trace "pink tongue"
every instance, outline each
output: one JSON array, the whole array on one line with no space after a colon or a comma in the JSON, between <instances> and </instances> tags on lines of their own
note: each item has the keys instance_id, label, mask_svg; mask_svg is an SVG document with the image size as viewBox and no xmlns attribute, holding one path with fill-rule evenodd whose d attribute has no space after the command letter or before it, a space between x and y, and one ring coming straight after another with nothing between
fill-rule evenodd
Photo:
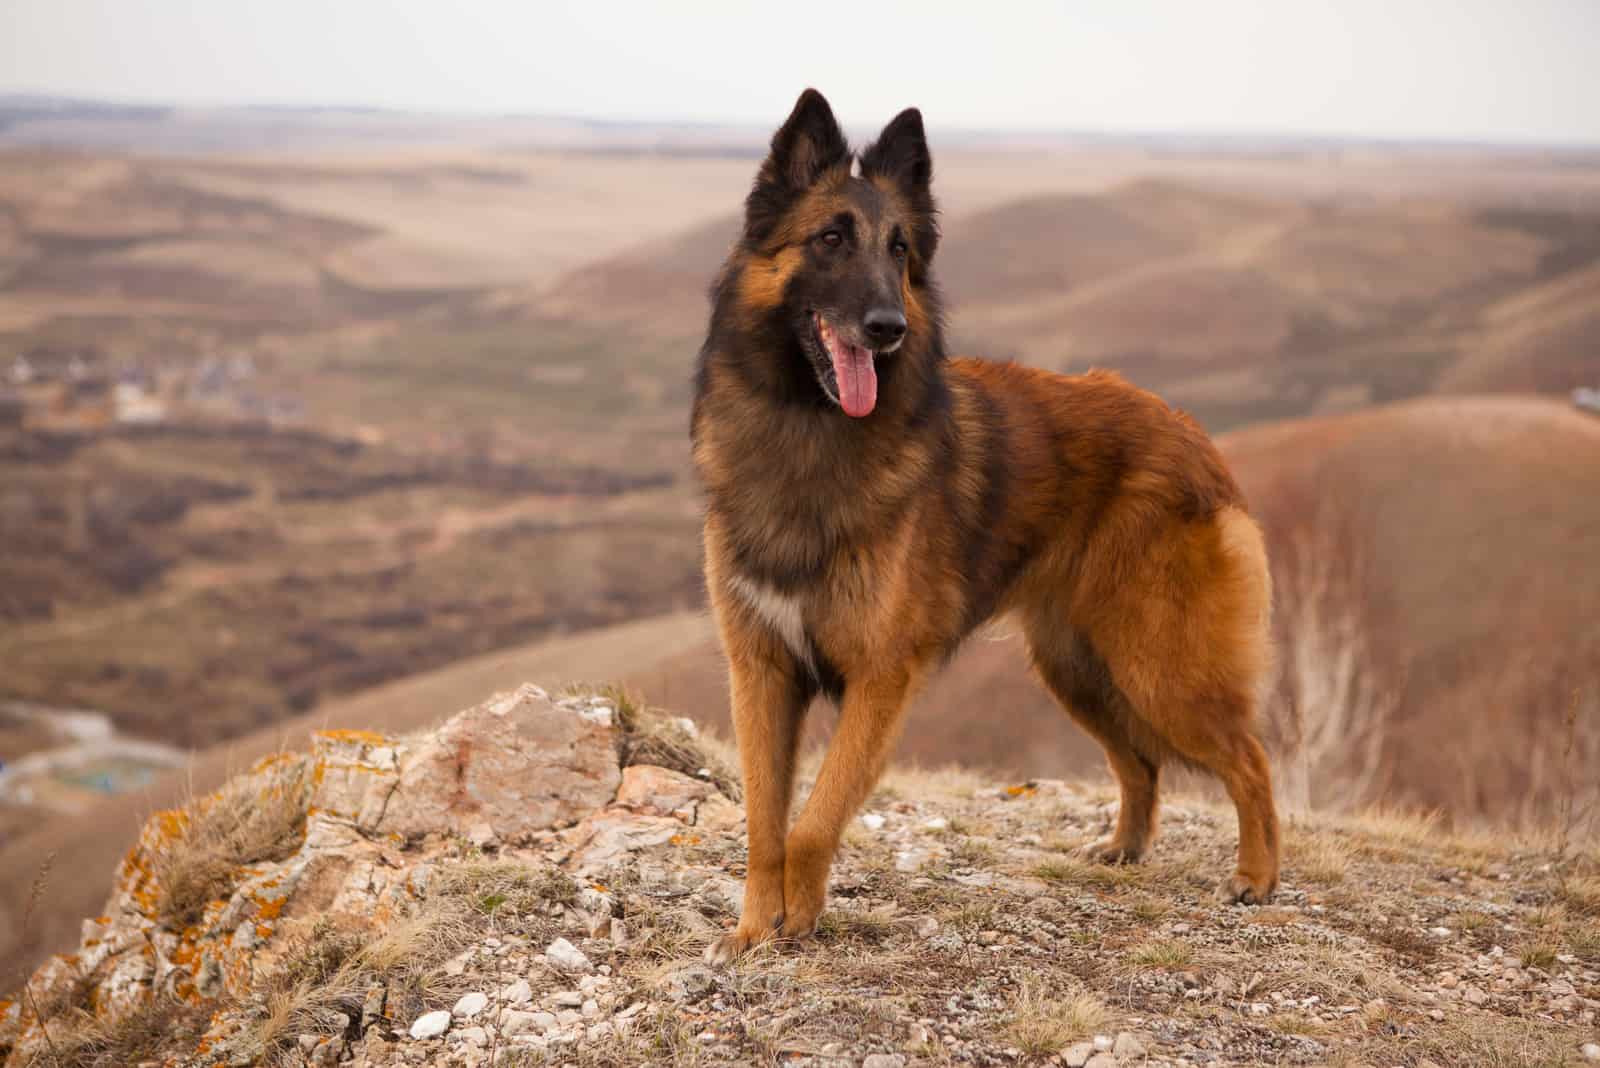
<instances>
[{"instance_id":1,"label":"pink tongue","mask_svg":"<svg viewBox=\"0 0 1600 1068\"><path fill-rule=\"evenodd\" d=\"M839 389L841 406L848 415L858 418L871 414L876 404L877 376L871 352L864 348L847 345L841 342L831 348L830 352Z\"/></svg>"}]
</instances>

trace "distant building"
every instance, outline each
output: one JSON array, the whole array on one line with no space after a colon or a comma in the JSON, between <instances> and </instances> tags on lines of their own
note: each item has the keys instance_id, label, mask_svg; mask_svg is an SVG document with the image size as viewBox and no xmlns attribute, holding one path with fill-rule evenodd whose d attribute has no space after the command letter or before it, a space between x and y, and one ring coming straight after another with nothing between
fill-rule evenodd
<instances>
[{"instance_id":1,"label":"distant building","mask_svg":"<svg viewBox=\"0 0 1600 1068\"><path fill-rule=\"evenodd\" d=\"M123 381L116 384L112 393L116 421L123 424L153 424L162 422L166 416L165 404L157 397L152 395L143 385L136 382Z\"/></svg>"}]
</instances>

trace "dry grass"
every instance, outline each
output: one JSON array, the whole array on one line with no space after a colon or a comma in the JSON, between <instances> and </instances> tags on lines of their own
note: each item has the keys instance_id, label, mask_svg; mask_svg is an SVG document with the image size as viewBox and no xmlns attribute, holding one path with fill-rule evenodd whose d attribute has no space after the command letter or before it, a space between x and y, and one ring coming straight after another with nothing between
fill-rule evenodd
<instances>
[{"instance_id":1,"label":"dry grass","mask_svg":"<svg viewBox=\"0 0 1600 1068\"><path fill-rule=\"evenodd\" d=\"M82 1010L74 1010L54 1028L55 1037L28 1062L31 1068L114 1068L162 1061L173 1054L191 1050L207 1026L213 1004L192 1005L163 994L158 994L107 1025Z\"/></svg>"},{"instance_id":2,"label":"dry grass","mask_svg":"<svg viewBox=\"0 0 1600 1068\"><path fill-rule=\"evenodd\" d=\"M1316 833L1294 828L1288 836L1288 854L1289 864L1295 873L1310 882L1322 885L1333 885L1344 881L1350 866L1353 851L1344 841L1326 833Z\"/></svg>"},{"instance_id":3,"label":"dry grass","mask_svg":"<svg viewBox=\"0 0 1600 1068\"><path fill-rule=\"evenodd\" d=\"M246 865L285 858L298 847L304 832L309 783L306 757L275 759L266 786L258 787L254 779L238 780L217 793L190 803L178 818L178 832L168 839L153 859L152 872L158 895L156 905L159 914L169 925L180 929L197 923L209 903L226 899L234 890Z\"/></svg>"},{"instance_id":4,"label":"dry grass","mask_svg":"<svg viewBox=\"0 0 1600 1068\"><path fill-rule=\"evenodd\" d=\"M607 685L586 691L605 697L613 706L617 715L620 763L624 766L643 764L665 767L692 777L705 778L726 796L736 801L742 797L736 760L732 758L730 748L711 735L687 724L685 720L646 706L623 687Z\"/></svg>"},{"instance_id":5,"label":"dry grass","mask_svg":"<svg viewBox=\"0 0 1600 1068\"><path fill-rule=\"evenodd\" d=\"M1571 912L1588 917L1600 917L1600 876L1586 876L1566 880L1558 889L1560 896Z\"/></svg>"},{"instance_id":6,"label":"dry grass","mask_svg":"<svg viewBox=\"0 0 1600 1068\"><path fill-rule=\"evenodd\" d=\"M1161 939L1143 943L1133 948L1124 959L1127 965L1137 970L1177 970L1189 966L1194 958L1193 948L1189 943L1174 939Z\"/></svg>"},{"instance_id":7,"label":"dry grass","mask_svg":"<svg viewBox=\"0 0 1600 1068\"><path fill-rule=\"evenodd\" d=\"M1410 926L1398 925L1380 925L1369 928L1364 932L1368 940L1384 946L1416 962L1430 961L1438 955L1438 945L1430 937Z\"/></svg>"},{"instance_id":8,"label":"dry grass","mask_svg":"<svg viewBox=\"0 0 1600 1068\"><path fill-rule=\"evenodd\" d=\"M1090 992L1080 992L1064 997L1054 995L1043 983L1032 977L1023 980L1006 1023L1005 1032L1010 1041L1030 1056L1051 1057L1070 1044L1088 1037L1105 1027L1111 1016L1106 1004Z\"/></svg>"},{"instance_id":9,"label":"dry grass","mask_svg":"<svg viewBox=\"0 0 1600 1068\"><path fill-rule=\"evenodd\" d=\"M1112 865L1071 856L1065 856L1040 863L1031 869L1031 874L1046 881L1107 889L1120 886L1142 884L1149 879L1149 868L1135 865Z\"/></svg>"}]
</instances>

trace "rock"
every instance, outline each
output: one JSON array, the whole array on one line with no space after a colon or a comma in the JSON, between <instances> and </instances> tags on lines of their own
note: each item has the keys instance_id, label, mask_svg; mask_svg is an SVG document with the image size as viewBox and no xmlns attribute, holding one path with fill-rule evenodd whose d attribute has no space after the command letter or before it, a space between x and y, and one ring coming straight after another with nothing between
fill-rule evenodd
<instances>
[{"instance_id":1,"label":"rock","mask_svg":"<svg viewBox=\"0 0 1600 1068\"><path fill-rule=\"evenodd\" d=\"M382 983L370 985L366 992L363 1001L360 1024L362 1033L367 1032L383 1015L387 994L387 989Z\"/></svg>"},{"instance_id":2,"label":"rock","mask_svg":"<svg viewBox=\"0 0 1600 1068\"><path fill-rule=\"evenodd\" d=\"M480 1047L488 1044L488 1034L485 1028L478 1026L471 1026L463 1029L456 1033L456 1037L472 1046Z\"/></svg>"},{"instance_id":3,"label":"rock","mask_svg":"<svg viewBox=\"0 0 1600 1068\"><path fill-rule=\"evenodd\" d=\"M922 829L926 831L935 832L939 832L948 829L949 825L949 821L943 817L934 817L929 819L922 824Z\"/></svg>"},{"instance_id":4,"label":"rock","mask_svg":"<svg viewBox=\"0 0 1600 1068\"><path fill-rule=\"evenodd\" d=\"M1138 1060L1147 1056L1147 1051L1143 1044L1136 1036L1129 1032L1121 1032L1116 1037L1113 1049L1113 1053L1118 1060Z\"/></svg>"},{"instance_id":5,"label":"rock","mask_svg":"<svg viewBox=\"0 0 1600 1068\"><path fill-rule=\"evenodd\" d=\"M609 808L589 816L570 832L575 852L573 868L580 875L591 875L614 867L631 853L652 846L661 845L686 832L683 823L676 818L638 815L623 809Z\"/></svg>"},{"instance_id":6,"label":"rock","mask_svg":"<svg viewBox=\"0 0 1600 1068\"><path fill-rule=\"evenodd\" d=\"M931 915L925 915L916 922L915 931L918 936L926 939L934 936L939 930L940 925L937 919Z\"/></svg>"},{"instance_id":7,"label":"rock","mask_svg":"<svg viewBox=\"0 0 1600 1068\"><path fill-rule=\"evenodd\" d=\"M715 987L715 976L709 969L696 965L687 965L672 972L666 983L667 992L675 1001L684 1002L695 1000L703 996Z\"/></svg>"},{"instance_id":8,"label":"rock","mask_svg":"<svg viewBox=\"0 0 1600 1068\"><path fill-rule=\"evenodd\" d=\"M634 765L623 769L621 783L615 798L615 805L643 814L674 817L684 822L693 822L698 803L716 792L711 784L666 768L650 765Z\"/></svg>"},{"instance_id":9,"label":"rock","mask_svg":"<svg viewBox=\"0 0 1600 1068\"><path fill-rule=\"evenodd\" d=\"M860 817L860 822L870 830L877 831L883 829L887 819L881 814L868 812L870 813L863 813Z\"/></svg>"},{"instance_id":10,"label":"rock","mask_svg":"<svg viewBox=\"0 0 1600 1068\"><path fill-rule=\"evenodd\" d=\"M498 994L501 1000L512 1005L519 1005L529 1002L532 998L531 986L526 978L520 978L501 988Z\"/></svg>"},{"instance_id":11,"label":"rock","mask_svg":"<svg viewBox=\"0 0 1600 1068\"><path fill-rule=\"evenodd\" d=\"M438 833L491 835L493 840L520 841L535 832L573 823L611 801L621 780L610 717L599 717L553 703L541 688L527 685L460 714L413 744L391 750L387 740L364 732L320 732L315 741L319 775L312 803L317 810L353 820L365 831L405 836ZM376 762L384 752L398 752L397 768L384 768Z\"/></svg>"},{"instance_id":12,"label":"rock","mask_svg":"<svg viewBox=\"0 0 1600 1068\"><path fill-rule=\"evenodd\" d=\"M906 1058L900 1054L887 1054L879 1053L866 1056L861 1063L861 1068L905 1068Z\"/></svg>"},{"instance_id":13,"label":"rock","mask_svg":"<svg viewBox=\"0 0 1600 1068\"><path fill-rule=\"evenodd\" d=\"M1465 1000L1469 1003L1475 1006L1481 1006L1487 1003L1489 999L1489 995L1482 989L1474 985L1470 985L1465 988L1464 993Z\"/></svg>"},{"instance_id":14,"label":"rock","mask_svg":"<svg viewBox=\"0 0 1600 1068\"><path fill-rule=\"evenodd\" d=\"M302 1054L310 1054L323 1040L323 1036L307 1033L301 1033L297 1039L297 1044Z\"/></svg>"},{"instance_id":15,"label":"rock","mask_svg":"<svg viewBox=\"0 0 1600 1068\"><path fill-rule=\"evenodd\" d=\"M550 996L550 1003L561 1008L575 1008L581 1005L584 999L583 995L577 991L559 991Z\"/></svg>"},{"instance_id":16,"label":"rock","mask_svg":"<svg viewBox=\"0 0 1600 1068\"><path fill-rule=\"evenodd\" d=\"M1097 1034L1093 1036L1092 1041L1093 1048L1098 1052L1109 1052L1113 1050L1114 1046L1114 1039L1110 1036Z\"/></svg>"},{"instance_id":17,"label":"rock","mask_svg":"<svg viewBox=\"0 0 1600 1068\"><path fill-rule=\"evenodd\" d=\"M1095 1053L1095 1049L1092 1043L1086 1042L1080 1042L1069 1046L1062 1055L1064 1063L1070 1068L1083 1068Z\"/></svg>"},{"instance_id":18,"label":"rock","mask_svg":"<svg viewBox=\"0 0 1600 1068\"><path fill-rule=\"evenodd\" d=\"M345 1041L341 1036L335 1035L318 1045L312 1052L307 1062L314 1068L332 1068L340 1062L345 1052Z\"/></svg>"},{"instance_id":19,"label":"rock","mask_svg":"<svg viewBox=\"0 0 1600 1068\"><path fill-rule=\"evenodd\" d=\"M434 1038L444 1034L449 1029L451 1022L451 1013L444 1010L438 1010L425 1014L414 1021L408 1032L413 1039L422 1040Z\"/></svg>"},{"instance_id":20,"label":"rock","mask_svg":"<svg viewBox=\"0 0 1600 1068\"><path fill-rule=\"evenodd\" d=\"M1118 1062L1112 1054L1106 1053L1095 1053L1085 1064L1085 1068L1116 1068Z\"/></svg>"},{"instance_id":21,"label":"rock","mask_svg":"<svg viewBox=\"0 0 1600 1068\"><path fill-rule=\"evenodd\" d=\"M588 957L564 938L557 938L545 951L545 959L559 969L568 972L593 972L593 966Z\"/></svg>"},{"instance_id":22,"label":"rock","mask_svg":"<svg viewBox=\"0 0 1600 1068\"><path fill-rule=\"evenodd\" d=\"M595 999L591 998L584 1001L580 1008L580 1012L585 1019L591 1020L597 1018L600 1012L598 1003Z\"/></svg>"},{"instance_id":23,"label":"rock","mask_svg":"<svg viewBox=\"0 0 1600 1068\"><path fill-rule=\"evenodd\" d=\"M549 1016L549 1023L554 1023L553 1015L546 1013L538 1013L516 1009L504 1009L499 1016L499 1029L506 1037L533 1033L543 1030L539 1025L538 1016Z\"/></svg>"},{"instance_id":24,"label":"rock","mask_svg":"<svg viewBox=\"0 0 1600 1068\"><path fill-rule=\"evenodd\" d=\"M1582 1045L1581 1050L1581 1054L1585 1060L1593 1062L1600 1062L1600 1043L1589 1042Z\"/></svg>"},{"instance_id":25,"label":"rock","mask_svg":"<svg viewBox=\"0 0 1600 1068\"><path fill-rule=\"evenodd\" d=\"M462 996L455 1004L451 1011L453 1016L459 1018L470 1018L476 1015L484 1009L489 1001L486 994L479 992L471 992Z\"/></svg>"},{"instance_id":26,"label":"rock","mask_svg":"<svg viewBox=\"0 0 1600 1068\"><path fill-rule=\"evenodd\" d=\"M743 808L719 794L714 794L698 805L695 826L699 829L708 833L719 833L735 831L743 825L745 816Z\"/></svg>"}]
</instances>

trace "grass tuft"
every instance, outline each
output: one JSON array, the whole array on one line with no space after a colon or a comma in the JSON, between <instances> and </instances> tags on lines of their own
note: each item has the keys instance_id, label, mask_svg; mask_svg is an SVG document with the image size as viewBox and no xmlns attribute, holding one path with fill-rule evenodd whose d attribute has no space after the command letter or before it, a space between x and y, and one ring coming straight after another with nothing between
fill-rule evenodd
<instances>
[{"instance_id":1,"label":"grass tuft","mask_svg":"<svg viewBox=\"0 0 1600 1068\"><path fill-rule=\"evenodd\" d=\"M1104 1002L1090 992L1081 992L1063 997L1054 996L1045 985L1032 977L1023 980L1006 1022L1005 1032L1010 1041L1030 1056L1051 1057L1070 1044L1091 1036L1106 1025L1111 1015Z\"/></svg>"},{"instance_id":2,"label":"grass tuft","mask_svg":"<svg viewBox=\"0 0 1600 1068\"><path fill-rule=\"evenodd\" d=\"M195 925L211 902L228 899L241 880L246 866L288 857L303 840L309 791L308 760L304 757L274 761L264 788L255 777L235 781L221 791L191 803L170 821L173 831L152 859L157 915L176 930Z\"/></svg>"}]
</instances>

